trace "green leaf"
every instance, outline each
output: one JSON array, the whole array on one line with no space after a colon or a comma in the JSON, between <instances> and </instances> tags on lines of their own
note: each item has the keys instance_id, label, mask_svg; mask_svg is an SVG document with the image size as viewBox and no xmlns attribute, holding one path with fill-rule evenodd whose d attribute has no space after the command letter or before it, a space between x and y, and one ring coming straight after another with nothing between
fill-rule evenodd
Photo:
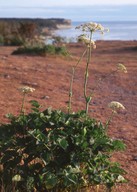
<instances>
[{"instance_id":1,"label":"green leaf","mask_svg":"<svg viewBox=\"0 0 137 192\"><path fill-rule=\"evenodd\" d=\"M87 132L87 130L85 126L82 130L82 135L85 136Z\"/></svg>"},{"instance_id":2,"label":"green leaf","mask_svg":"<svg viewBox=\"0 0 137 192\"><path fill-rule=\"evenodd\" d=\"M30 102L32 106L36 108L40 108L40 104L35 100L31 100Z\"/></svg>"},{"instance_id":3,"label":"green leaf","mask_svg":"<svg viewBox=\"0 0 137 192\"><path fill-rule=\"evenodd\" d=\"M71 174L67 177L69 181L76 185L78 181L77 175L75 174Z\"/></svg>"},{"instance_id":4,"label":"green leaf","mask_svg":"<svg viewBox=\"0 0 137 192\"><path fill-rule=\"evenodd\" d=\"M120 140L115 140L113 141L114 149L117 150L125 150L126 147L124 143Z\"/></svg>"},{"instance_id":5,"label":"green leaf","mask_svg":"<svg viewBox=\"0 0 137 192\"><path fill-rule=\"evenodd\" d=\"M37 113L40 111L38 109L33 107L32 109L31 107L31 110Z\"/></svg>"},{"instance_id":6,"label":"green leaf","mask_svg":"<svg viewBox=\"0 0 137 192\"><path fill-rule=\"evenodd\" d=\"M14 115L10 113L9 113L5 115L5 117L12 120L14 117Z\"/></svg>"},{"instance_id":7,"label":"green leaf","mask_svg":"<svg viewBox=\"0 0 137 192\"><path fill-rule=\"evenodd\" d=\"M90 103L90 102L92 98L91 96L90 96L86 98L86 102L89 103Z\"/></svg>"},{"instance_id":8,"label":"green leaf","mask_svg":"<svg viewBox=\"0 0 137 192\"><path fill-rule=\"evenodd\" d=\"M65 151L68 146L68 143L66 139L64 138L60 138L56 141L58 141L59 146L63 148Z\"/></svg>"},{"instance_id":9,"label":"green leaf","mask_svg":"<svg viewBox=\"0 0 137 192\"><path fill-rule=\"evenodd\" d=\"M54 188L58 181L56 176L54 174L50 173L48 173L48 175L46 177L45 184L47 189L51 189Z\"/></svg>"}]
</instances>

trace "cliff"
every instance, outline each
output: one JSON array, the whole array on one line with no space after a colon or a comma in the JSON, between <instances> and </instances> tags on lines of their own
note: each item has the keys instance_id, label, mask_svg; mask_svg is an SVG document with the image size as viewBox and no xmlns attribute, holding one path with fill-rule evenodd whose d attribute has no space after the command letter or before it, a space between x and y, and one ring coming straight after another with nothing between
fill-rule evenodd
<instances>
[{"instance_id":1,"label":"cliff","mask_svg":"<svg viewBox=\"0 0 137 192\"><path fill-rule=\"evenodd\" d=\"M33 19L31 18L0 18L0 23L2 22L6 23L5 22L9 24L10 25L18 26L20 22L21 23L35 23L38 27L42 28L46 28L53 29L51 30L57 29L61 27L62 29L62 27L66 28L71 27L71 20L60 18L43 19L37 18Z\"/></svg>"}]
</instances>

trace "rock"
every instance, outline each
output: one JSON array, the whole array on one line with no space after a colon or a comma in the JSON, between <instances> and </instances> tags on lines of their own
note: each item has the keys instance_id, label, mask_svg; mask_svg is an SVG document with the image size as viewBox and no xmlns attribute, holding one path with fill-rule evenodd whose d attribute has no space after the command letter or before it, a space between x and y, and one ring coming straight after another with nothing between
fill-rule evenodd
<instances>
[{"instance_id":1,"label":"rock","mask_svg":"<svg viewBox=\"0 0 137 192\"><path fill-rule=\"evenodd\" d=\"M47 96L42 96L41 99L49 99L51 97Z\"/></svg>"},{"instance_id":2,"label":"rock","mask_svg":"<svg viewBox=\"0 0 137 192\"><path fill-rule=\"evenodd\" d=\"M137 156L134 156L136 157L132 157L134 158L131 160L136 161L137 161Z\"/></svg>"},{"instance_id":3,"label":"rock","mask_svg":"<svg viewBox=\"0 0 137 192\"><path fill-rule=\"evenodd\" d=\"M29 82L22 82L22 84L29 86L31 86L38 87L38 83L33 82L35 83Z\"/></svg>"},{"instance_id":4,"label":"rock","mask_svg":"<svg viewBox=\"0 0 137 192\"><path fill-rule=\"evenodd\" d=\"M3 55L2 60L6 60L8 56L4 56Z\"/></svg>"}]
</instances>

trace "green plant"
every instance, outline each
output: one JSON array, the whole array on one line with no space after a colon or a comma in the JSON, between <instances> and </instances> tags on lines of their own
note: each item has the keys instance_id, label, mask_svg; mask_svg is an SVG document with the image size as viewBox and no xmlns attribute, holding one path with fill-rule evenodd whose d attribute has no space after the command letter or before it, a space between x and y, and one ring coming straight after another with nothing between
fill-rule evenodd
<instances>
[{"instance_id":1,"label":"green plant","mask_svg":"<svg viewBox=\"0 0 137 192\"><path fill-rule=\"evenodd\" d=\"M4 43L4 39L2 35L0 35L0 45L3 45Z\"/></svg>"},{"instance_id":2,"label":"green plant","mask_svg":"<svg viewBox=\"0 0 137 192\"><path fill-rule=\"evenodd\" d=\"M6 185L16 183L16 185L20 191L24 190L29 191L36 189L39 191L70 191L77 190L83 187L88 187L91 185L102 185L112 186L117 182L119 177L123 178L121 181L124 182L124 178L121 176L124 172L117 163L113 163L108 159L111 157L111 153L115 150L121 150L125 148L122 142L118 140L113 140L107 136L106 129L101 123L96 121L96 120L86 116L85 112L81 112L69 114L61 112L63 111L47 109L41 112L39 111L40 105L35 101L31 101L32 107L32 112L26 115L23 113L16 117L12 115L8 116L11 122L8 124L2 124L0 127L0 146L1 156L0 163L4 167L0 174L1 178Z\"/></svg>"},{"instance_id":3,"label":"green plant","mask_svg":"<svg viewBox=\"0 0 137 192\"><path fill-rule=\"evenodd\" d=\"M68 54L68 53L65 46L59 46L49 45L45 45L41 46L37 45L38 46L24 46L19 48L12 53L13 54L24 54L35 55L39 55L46 56L47 54L54 55L60 55L67 56Z\"/></svg>"},{"instance_id":4,"label":"green plant","mask_svg":"<svg viewBox=\"0 0 137 192\"><path fill-rule=\"evenodd\" d=\"M29 22L26 21L22 22L14 21L14 19L12 20L11 18L11 22L5 19L4 21L0 21L0 33L3 39L2 44L3 42L3 45L19 46L24 44L27 41L34 38L36 34L37 35L40 35L41 31L40 27L37 26L39 25Z\"/></svg>"},{"instance_id":5,"label":"green plant","mask_svg":"<svg viewBox=\"0 0 137 192\"><path fill-rule=\"evenodd\" d=\"M95 48L95 43L91 38L92 32L98 30L102 32L105 28L97 24L90 23L89 25L84 25L83 30L90 30L90 38L88 38L83 35L78 38L86 44L86 48L73 70L70 85L69 99L68 114L60 110L53 110L50 108L42 111L39 103L33 99L31 102L31 112L25 115L24 105L27 94L33 92L35 89L28 87L24 87L20 89L23 94L22 104L19 116L15 116L11 114L6 115L10 121L9 123L0 125L0 168L1 166L0 175L1 179L0 183L1 187L8 188L9 185L19 192L25 191L52 192L71 192L75 191L79 192L85 190L91 186L96 186L96 191L98 192L101 185L106 186L109 192L111 188L118 183L122 183L127 182L123 176L126 173L117 162L111 162L110 159L114 151L124 150L125 146L122 141L110 138L107 133L107 130L113 116L117 111L119 109L124 109L124 106L118 102L112 102L108 105L112 110L112 114L105 125L88 115L88 109L93 93L87 94L88 71L91 55L92 48ZM86 53L87 53L87 60L85 72L84 87L84 96L86 104L85 110L77 112L72 112L71 103L73 88L73 84L76 68ZM56 50L56 47L48 46L45 49L52 53L54 51L60 52L60 48ZM126 73L126 69L124 65L120 63L116 71L120 70Z\"/></svg>"},{"instance_id":6,"label":"green plant","mask_svg":"<svg viewBox=\"0 0 137 192\"><path fill-rule=\"evenodd\" d=\"M58 44L62 44L66 42L65 38L64 38L60 36L54 36L52 37L53 41L53 44L58 45Z\"/></svg>"},{"instance_id":7,"label":"green plant","mask_svg":"<svg viewBox=\"0 0 137 192\"><path fill-rule=\"evenodd\" d=\"M85 109L87 115L88 114L89 106L90 103L92 99L93 93L94 92L89 93L87 92L87 88L89 73L89 65L91 61L91 54L93 49L96 49L96 45L94 40L92 40L93 36L93 35L95 32L99 32L104 33L104 32L106 29L100 24L89 22L91 23L88 23L81 25L75 28L77 29L81 29L83 33L83 34L78 37L78 39L79 41L84 43L86 45L86 49L83 53L82 58L86 54L87 61L86 64L85 72L84 83L84 96L86 105Z\"/></svg>"},{"instance_id":8,"label":"green plant","mask_svg":"<svg viewBox=\"0 0 137 192\"><path fill-rule=\"evenodd\" d=\"M22 43L24 43L22 39L18 37L19 38L13 37L11 40L10 44L14 46L20 46L24 44Z\"/></svg>"},{"instance_id":9,"label":"green plant","mask_svg":"<svg viewBox=\"0 0 137 192\"><path fill-rule=\"evenodd\" d=\"M122 63L118 63L117 65L117 69L113 71L105 77L103 78L98 78L100 79L96 82L94 87L93 90L88 93L87 89L89 74L89 66L91 63L91 55L93 50L96 49L96 44L94 40L93 39L93 35L95 32L99 32L103 34L105 31L109 31L110 30L106 29L100 24L90 22L79 26L75 28L82 30L83 34L78 37L78 41L83 43L87 46L86 47L81 56L76 64L72 69L72 77L70 83L69 99L68 110L69 114L71 111L71 106L73 91L73 83L76 69L85 55L86 55L86 65L84 77L84 83L83 87L84 87L83 93L84 91L85 105L85 110L86 114L88 114L89 108L89 106L91 102L95 92L95 90L103 80L107 78L111 75L119 71L121 71L125 73L127 73L127 69L126 68Z\"/></svg>"}]
</instances>

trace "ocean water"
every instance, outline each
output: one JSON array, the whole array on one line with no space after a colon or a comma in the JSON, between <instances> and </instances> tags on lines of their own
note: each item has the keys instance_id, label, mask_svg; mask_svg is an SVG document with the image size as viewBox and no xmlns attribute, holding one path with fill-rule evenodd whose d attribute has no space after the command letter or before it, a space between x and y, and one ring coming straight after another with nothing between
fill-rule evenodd
<instances>
[{"instance_id":1,"label":"ocean water","mask_svg":"<svg viewBox=\"0 0 137 192\"><path fill-rule=\"evenodd\" d=\"M70 19L72 22L72 27L69 29L64 29L56 31L56 35L59 35L66 38L67 39L75 41L78 35L81 34L78 30L74 30L76 26L81 24L82 23L91 21L100 23L104 26L108 28L109 28L110 32L105 34L102 36L99 34L95 34L94 38L96 39L113 40L137 40L137 5L126 5L114 6L110 5L90 6L78 6L56 7L48 7L47 8L46 3L42 6L35 6L35 3L33 6L27 5L22 6L16 5L16 6L8 3L5 6L0 3L0 18L61 18Z\"/></svg>"},{"instance_id":2,"label":"ocean water","mask_svg":"<svg viewBox=\"0 0 137 192\"><path fill-rule=\"evenodd\" d=\"M96 40L137 40L137 21L109 21L103 22L104 21L100 22L104 27L109 28L109 32L105 32L104 35L102 35L99 33L95 33L93 37ZM72 22L72 27L68 29L64 29L58 30L55 32L55 34L60 36L66 38L67 41L76 41L78 36L79 35L83 33L79 30L75 29L77 25L78 26L83 23L85 22Z\"/></svg>"}]
</instances>

